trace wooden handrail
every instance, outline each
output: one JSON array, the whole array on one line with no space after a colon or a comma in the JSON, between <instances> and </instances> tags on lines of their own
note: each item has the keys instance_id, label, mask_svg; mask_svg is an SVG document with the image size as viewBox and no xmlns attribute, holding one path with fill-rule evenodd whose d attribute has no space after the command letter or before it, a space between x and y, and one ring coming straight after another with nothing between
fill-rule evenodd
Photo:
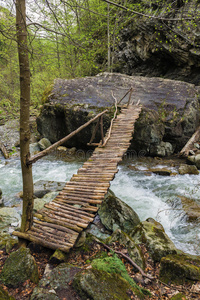
<instances>
[{"instance_id":1,"label":"wooden handrail","mask_svg":"<svg viewBox=\"0 0 200 300\"><path fill-rule=\"evenodd\" d=\"M47 155L48 153L64 143L89 125L94 121L100 117L108 111L107 109L97 115L93 118L68 135L62 139L52 145L39 153L32 157L28 160L27 161L27 165L29 165L35 162L39 159Z\"/></svg>"}]
</instances>

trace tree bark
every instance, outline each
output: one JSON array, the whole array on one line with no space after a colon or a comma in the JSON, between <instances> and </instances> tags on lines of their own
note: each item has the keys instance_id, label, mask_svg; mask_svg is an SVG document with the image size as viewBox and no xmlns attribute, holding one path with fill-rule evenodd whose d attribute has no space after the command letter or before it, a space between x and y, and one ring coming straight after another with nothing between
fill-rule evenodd
<instances>
[{"instance_id":1,"label":"tree bark","mask_svg":"<svg viewBox=\"0 0 200 300\"><path fill-rule=\"evenodd\" d=\"M32 166L26 164L30 156L29 148L30 140L29 115L30 103L30 73L28 51L27 35L26 18L26 4L25 0L16 0L16 26L18 47L18 51L20 72L20 150L21 164L23 183L23 206L21 228L21 232L25 232L30 229L33 219L33 189Z\"/></svg>"}]
</instances>

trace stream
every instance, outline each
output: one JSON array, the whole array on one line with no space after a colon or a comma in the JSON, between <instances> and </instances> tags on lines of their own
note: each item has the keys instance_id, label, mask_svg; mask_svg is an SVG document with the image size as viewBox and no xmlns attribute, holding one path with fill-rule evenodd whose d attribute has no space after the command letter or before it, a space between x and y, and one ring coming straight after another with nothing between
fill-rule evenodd
<instances>
[{"instance_id":1,"label":"stream","mask_svg":"<svg viewBox=\"0 0 200 300\"><path fill-rule=\"evenodd\" d=\"M166 232L178 249L191 254L200 254L200 224L193 222L188 222L184 212L183 212L180 198L177 196L185 196L194 199L200 205L200 175L186 175L162 176L145 171L152 167L152 162L145 158L141 159L125 159L119 166L119 170L111 184L111 188L118 197L134 209L142 221L150 217L153 218L162 224ZM33 166L33 178L34 182L41 180L59 181L64 182L70 180L71 176L77 172L78 168L85 162L81 159L77 160L65 161L61 159L56 159L50 156L37 162ZM20 199L16 196L22 189L22 182L20 164L19 159L12 159L6 160L0 157L0 188L2 189L4 201L4 206L15 206L19 208ZM155 166L161 168L166 167L173 172L177 168L166 165L159 165L159 160ZM128 168L131 165L135 167L132 169Z\"/></svg>"}]
</instances>

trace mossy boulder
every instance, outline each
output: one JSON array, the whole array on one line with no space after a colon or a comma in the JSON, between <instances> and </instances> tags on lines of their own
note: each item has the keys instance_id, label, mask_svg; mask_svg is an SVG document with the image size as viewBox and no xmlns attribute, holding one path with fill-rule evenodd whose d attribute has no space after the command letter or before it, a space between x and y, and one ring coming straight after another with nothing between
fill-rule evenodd
<instances>
[{"instance_id":1,"label":"mossy boulder","mask_svg":"<svg viewBox=\"0 0 200 300\"><path fill-rule=\"evenodd\" d=\"M18 242L18 239L17 239L13 237L8 233L5 233L1 232L0 235L0 249L5 249L7 254Z\"/></svg>"},{"instance_id":2,"label":"mossy boulder","mask_svg":"<svg viewBox=\"0 0 200 300\"><path fill-rule=\"evenodd\" d=\"M64 296L65 294L66 299L72 299L70 300L76 299L72 297L73 290L69 284L69 282L73 280L74 277L77 272L80 272L81 268L65 263L61 263L58 267L54 268L51 272L43 276L38 285L33 291L33 293L31 297L31 300L47 299L54 300L64 299L59 296Z\"/></svg>"},{"instance_id":3,"label":"mossy boulder","mask_svg":"<svg viewBox=\"0 0 200 300\"><path fill-rule=\"evenodd\" d=\"M199 219L200 221L200 205L193 199L183 196L179 196L179 197L181 200L182 206L185 213L189 222L198 222Z\"/></svg>"},{"instance_id":4,"label":"mossy boulder","mask_svg":"<svg viewBox=\"0 0 200 300\"><path fill-rule=\"evenodd\" d=\"M154 223L151 218L150 221L144 221L139 224L133 231L130 235L136 243L145 243L153 260L157 262L161 260L161 258L169 254L176 254L177 250L175 246L171 240L169 238L165 232L161 224L161 226L160 227L160 223L154 221Z\"/></svg>"},{"instance_id":5,"label":"mossy boulder","mask_svg":"<svg viewBox=\"0 0 200 300\"><path fill-rule=\"evenodd\" d=\"M15 298L11 296L6 292L8 291L5 291L0 285L0 299L3 300L15 300Z\"/></svg>"},{"instance_id":6,"label":"mossy boulder","mask_svg":"<svg viewBox=\"0 0 200 300\"><path fill-rule=\"evenodd\" d=\"M144 270L145 268L145 261L144 256L141 250L137 244L135 244L134 240L126 233L122 231L119 229L117 229L111 236L107 241L108 241L108 244L112 244L112 242L118 241L119 243L124 245L127 250L127 255L138 265Z\"/></svg>"},{"instance_id":7,"label":"mossy boulder","mask_svg":"<svg viewBox=\"0 0 200 300\"><path fill-rule=\"evenodd\" d=\"M120 229L127 233L131 232L140 222L140 220L137 214L133 209L118 198L117 198L113 192L109 190L106 196L105 197L103 202L98 212L102 223L107 229L111 231L115 231L116 229Z\"/></svg>"},{"instance_id":8,"label":"mossy boulder","mask_svg":"<svg viewBox=\"0 0 200 300\"><path fill-rule=\"evenodd\" d=\"M0 275L0 282L8 286L15 287L19 286L22 283L28 279L35 283L38 283L39 279L39 273L38 268L34 259L31 255L29 250L30 249L21 247L21 248L14 252L12 252L6 261Z\"/></svg>"},{"instance_id":9,"label":"mossy boulder","mask_svg":"<svg viewBox=\"0 0 200 300\"><path fill-rule=\"evenodd\" d=\"M170 283L181 284L185 283L187 281L199 281L200 279L200 257L196 256L189 255L183 254L177 254L175 255L166 255L168 256L162 258L161 261L160 271L159 276L160 280L166 283Z\"/></svg>"},{"instance_id":10,"label":"mossy boulder","mask_svg":"<svg viewBox=\"0 0 200 300\"><path fill-rule=\"evenodd\" d=\"M194 175L198 175L199 173L199 172L196 166L195 165L181 164L178 170L179 174L182 175L189 174Z\"/></svg>"},{"instance_id":11,"label":"mossy boulder","mask_svg":"<svg viewBox=\"0 0 200 300\"><path fill-rule=\"evenodd\" d=\"M98 270L93 268L92 269L88 269L81 272L76 275L73 282L73 286L80 296L82 300L92 299L93 300L108 300L112 299L121 300L129 300L131 296L133 297L137 295L139 299L143 299L144 295L138 291L136 292L134 288L124 279L120 275L115 273L111 274L102 270Z\"/></svg>"}]
</instances>

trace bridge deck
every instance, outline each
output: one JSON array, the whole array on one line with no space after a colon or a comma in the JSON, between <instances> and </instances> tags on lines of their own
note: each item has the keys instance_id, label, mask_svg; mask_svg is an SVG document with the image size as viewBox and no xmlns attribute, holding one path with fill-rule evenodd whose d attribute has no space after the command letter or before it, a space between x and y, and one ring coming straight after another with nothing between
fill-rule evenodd
<instances>
[{"instance_id":1,"label":"bridge deck","mask_svg":"<svg viewBox=\"0 0 200 300\"><path fill-rule=\"evenodd\" d=\"M21 236L19 232L15 234L28 240L36 242L46 247L53 249L58 249L67 252L73 247L80 233L93 221L99 205L101 204L113 178L118 171L117 166L130 145L130 141L134 130L134 125L141 111L141 106L135 105L131 105L127 108L123 108L121 112L117 117L113 123L112 131L109 139L105 147L97 147L94 151L92 155L83 165L65 186L56 198L35 214L33 224L30 230Z\"/></svg>"}]
</instances>

